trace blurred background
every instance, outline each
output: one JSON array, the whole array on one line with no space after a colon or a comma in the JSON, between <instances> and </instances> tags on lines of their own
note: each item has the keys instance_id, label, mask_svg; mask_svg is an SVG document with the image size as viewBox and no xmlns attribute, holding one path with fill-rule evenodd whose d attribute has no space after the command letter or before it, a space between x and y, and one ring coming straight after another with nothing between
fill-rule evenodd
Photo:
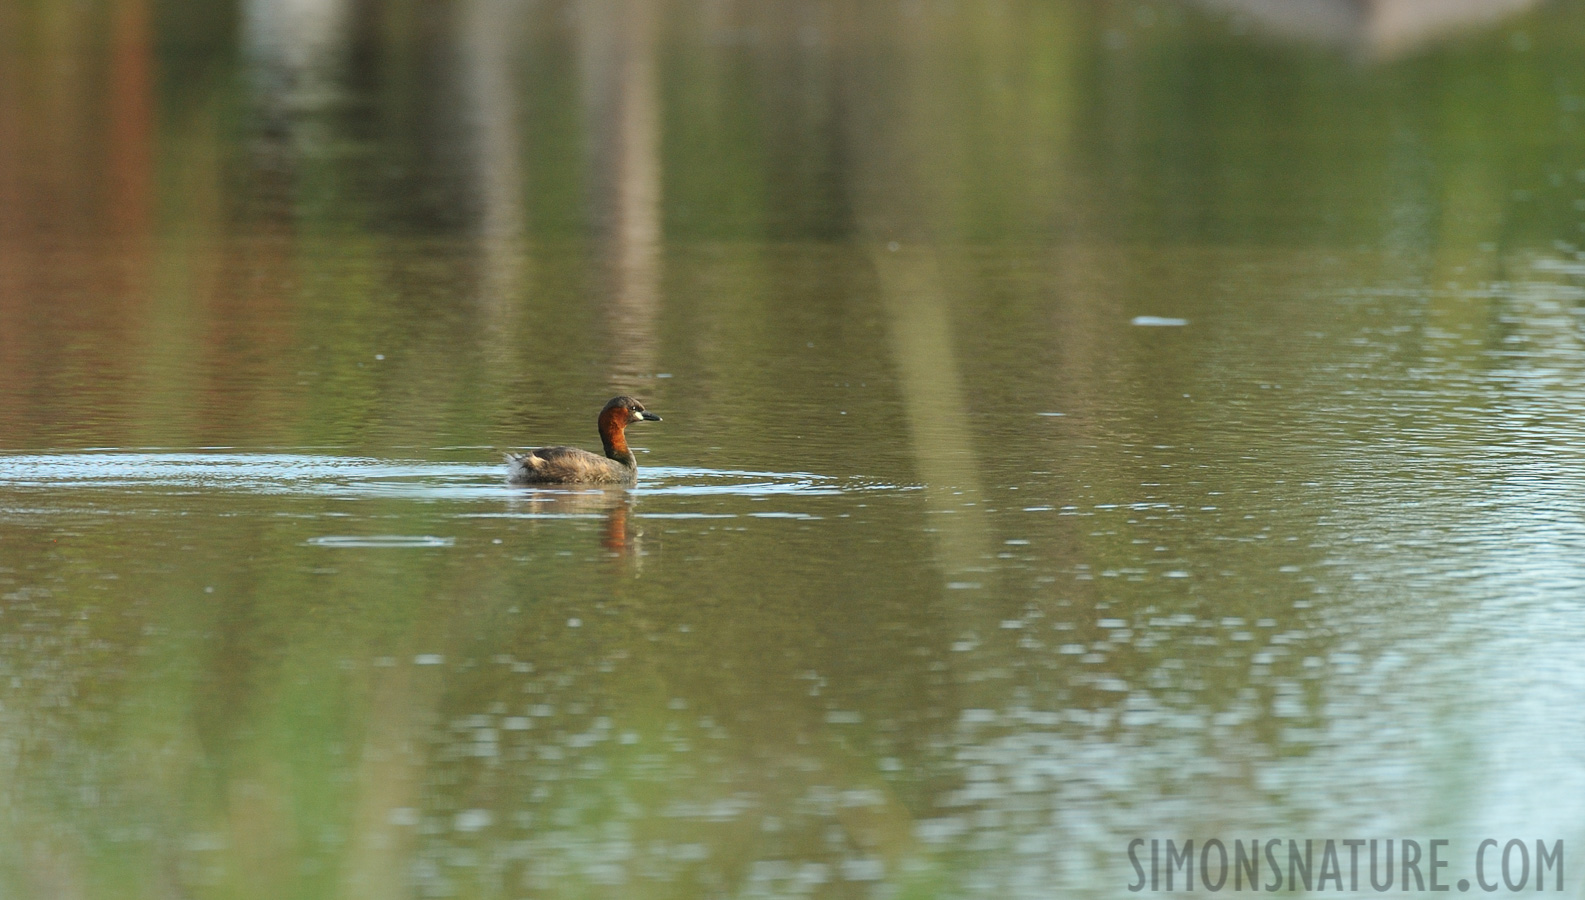
<instances>
[{"instance_id":1,"label":"blurred background","mask_svg":"<svg viewBox=\"0 0 1585 900\"><path fill-rule=\"evenodd\" d=\"M565 0L0 0L0 895L22 897L1106 897L1127 895L1129 839L1449 838L1455 884L1482 838L1565 840L1572 873L1585 805L1580 604L1585 574L1585 3L1520 0ZM595 443L594 413L613 393L634 393L666 420L639 433L641 484L632 494L535 493L501 487L497 446Z\"/></svg>"}]
</instances>

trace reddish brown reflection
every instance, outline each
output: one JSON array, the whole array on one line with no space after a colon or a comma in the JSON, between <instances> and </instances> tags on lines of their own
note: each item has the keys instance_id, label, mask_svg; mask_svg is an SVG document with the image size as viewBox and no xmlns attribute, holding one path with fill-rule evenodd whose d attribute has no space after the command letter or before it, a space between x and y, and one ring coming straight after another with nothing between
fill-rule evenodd
<instances>
[{"instance_id":1,"label":"reddish brown reflection","mask_svg":"<svg viewBox=\"0 0 1585 900\"><path fill-rule=\"evenodd\" d=\"M0 5L0 30L12 37L0 52L0 325L0 426L17 421L59 425L114 416L135 363L129 351L145 318L154 265L156 114L152 33L148 0L125 0L107 11L81 4Z\"/></svg>"}]
</instances>

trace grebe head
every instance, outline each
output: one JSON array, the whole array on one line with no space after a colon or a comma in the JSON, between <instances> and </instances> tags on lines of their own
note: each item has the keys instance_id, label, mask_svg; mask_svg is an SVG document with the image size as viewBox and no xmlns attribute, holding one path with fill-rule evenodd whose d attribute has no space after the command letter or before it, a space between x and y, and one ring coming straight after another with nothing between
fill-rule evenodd
<instances>
[{"instance_id":1,"label":"grebe head","mask_svg":"<svg viewBox=\"0 0 1585 900\"><path fill-rule=\"evenodd\" d=\"M621 461L630 467L636 463L625 441L625 427L631 423L643 421L661 421L660 417L645 411L643 405L630 396L622 395L613 398L605 404L598 418L599 430L607 457Z\"/></svg>"},{"instance_id":2,"label":"grebe head","mask_svg":"<svg viewBox=\"0 0 1585 900\"><path fill-rule=\"evenodd\" d=\"M599 420L603 431L610 424L624 429L626 425L641 421L662 421L661 417L645 411L644 406L637 400L627 395L620 395L609 400L602 409Z\"/></svg>"}]
</instances>

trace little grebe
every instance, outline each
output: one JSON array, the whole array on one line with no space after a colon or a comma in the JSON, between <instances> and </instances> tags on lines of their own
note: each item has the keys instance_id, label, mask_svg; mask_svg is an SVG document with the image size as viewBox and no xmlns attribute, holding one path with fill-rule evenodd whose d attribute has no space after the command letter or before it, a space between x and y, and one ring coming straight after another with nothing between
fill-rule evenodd
<instances>
[{"instance_id":1,"label":"little grebe","mask_svg":"<svg viewBox=\"0 0 1585 900\"><path fill-rule=\"evenodd\" d=\"M661 417L647 412L637 400L626 395L614 397L606 403L597 419L605 453L603 457L578 448L562 446L538 448L521 453L507 453L508 484L633 484L636 480L636 460L625 441L625 428L630 424L642 421L661 421Z\"/></svg>"}]
</instances>

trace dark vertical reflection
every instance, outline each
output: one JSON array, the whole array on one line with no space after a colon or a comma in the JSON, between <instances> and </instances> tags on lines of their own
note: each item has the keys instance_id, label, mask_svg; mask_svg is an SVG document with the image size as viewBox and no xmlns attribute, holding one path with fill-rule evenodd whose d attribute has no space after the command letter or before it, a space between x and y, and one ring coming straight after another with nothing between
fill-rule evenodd
<instances>
[{"instance_id":1,"label":"dark vertical reflection","mask_svg":"<svg viewBox=\"0 0 1585 900\"><path fill-rule=\"evenodd\" d=\"M146 245L152 235L154 208L154 156L155 124L153 45L148 0L128 0L115 5L112 22L108 95L110 104L109 127L111 152L109 204L111 232L139 239ZM148 246L143 246L138 255L147 254Z\"/></svg>"},{"instance_id":2,"label":"dark vertical reflection","mask_svg":"<svg viewBox=\"0 0 1585 900\"><path fill-rule=\"evenodd\" d=\"M16 48L0 43L0 245L5 249L0 254L0 423L10 427L20 405L20 392L17 388L26 369L24 361L27 343L22 325L23 306L14 300L22 289L23 268L14 248L25 232L21 217L24 207L22 142L23 116L23 94L21 78L25 62ZM0 35L20 34L21 18L15 2L0 2Z\"/></svg>"}]
</instances>

